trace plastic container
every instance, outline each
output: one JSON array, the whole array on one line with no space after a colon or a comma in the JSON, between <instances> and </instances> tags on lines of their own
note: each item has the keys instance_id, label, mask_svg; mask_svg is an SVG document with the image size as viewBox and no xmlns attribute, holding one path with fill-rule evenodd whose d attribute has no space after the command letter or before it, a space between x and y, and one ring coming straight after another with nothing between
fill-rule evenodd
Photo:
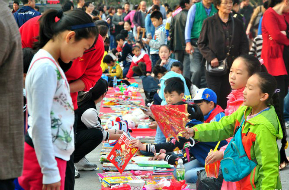
<instances>
[{"instance_id":1,"label":"plastic container","mask_svg":"<svg viewBox=\"0 0 289 190\"><path fill-rule=\"evenodd\" d=\"M180 181L184 180L185 172L185 168L183 164L183 160L181 159L179 159L178 162L177 169L176 167L177 180Z\"/></svg>"},{"instance_id":2,"label":"plastic container","mask_svg":"<svg viewBox=\"0 0 289 190\"><path fill-rule=\"evenodd\" d=\"M127 183L131 186L131 190L142 190L145 183L145 181L143 180L132 180Z\"/></svg>"},{"instance_id":3,"label":"plastic container","mask_svg":"<svg viewBox=\"0 0 289 190\"><path fill-rule=\"evenodd\" d=\"M117 86L117 80L116 76L114 76L113 81L113 88L116 88Z\"/></svg>"}]
</instances>

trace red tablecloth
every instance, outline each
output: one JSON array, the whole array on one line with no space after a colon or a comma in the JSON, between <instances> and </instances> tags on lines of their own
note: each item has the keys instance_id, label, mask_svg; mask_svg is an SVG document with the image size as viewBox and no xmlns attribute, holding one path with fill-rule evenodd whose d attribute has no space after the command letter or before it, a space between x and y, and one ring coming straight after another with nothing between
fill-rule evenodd
<instances>
[{"instance_id":1,"label":"red tablecloth","mask_svg":"<svg viewBox=\"0 0 289 190\"><path fill-rule=\"evenodd\" d=\"M134 137L139 136L155 136L156 132L156 130L152 129L133 129L132 133L130 134ZM102 101L101 104L99 113L113 113L114 111L109 107L103 107L103 102L105 101ZM110 87L109 88L106 97L108 98L112 97L109 95L113 95L115 93L114 88ZM145 101L143 99L141 95L142 94L138 92L137 95L137 97L141 97L139 99L135 99L141 101L141 105L145 105ZM136 80L133 78L132 78L128 80L130 81L128 82L132 83L136 83Z\"/></svg>"}]
</instances>

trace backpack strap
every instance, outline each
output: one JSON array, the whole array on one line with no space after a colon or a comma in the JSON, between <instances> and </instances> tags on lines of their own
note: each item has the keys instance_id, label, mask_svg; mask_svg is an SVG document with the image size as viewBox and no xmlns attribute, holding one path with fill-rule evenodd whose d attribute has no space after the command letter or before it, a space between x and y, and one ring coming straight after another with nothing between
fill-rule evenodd
<instances>
[{"instance_id":1,"label":"backpack strap","mask_svg":"<svg viewBox=\"0 0 289 190\"><path fill-rule=\"evenodd\" d=\"M241 123L238 127L236 127L234 131L234 135L232 136L236 136L235 135L240 128L242 130L243 125L244 127L245 119L245 114L242 116Z\"/></svg>"},{"instance_id":2,"label":"backpack strap","mask_svg":"<svg viewBox=\"0 0 289 190\"><path fill-rule=\"evenodd\" d=\"M30 71L34 64L36 62L43 59L47 59L53 62L54 64L57 68L62 78L65 82L66 87L67 87L69 90L68 85L65 79L65 78L60 71L59 66L55 61L56 60L51 59L53 58L47 57L41 57L37 59L31 64L31 65L27 73Z\"/></svg>"}]
</instances>

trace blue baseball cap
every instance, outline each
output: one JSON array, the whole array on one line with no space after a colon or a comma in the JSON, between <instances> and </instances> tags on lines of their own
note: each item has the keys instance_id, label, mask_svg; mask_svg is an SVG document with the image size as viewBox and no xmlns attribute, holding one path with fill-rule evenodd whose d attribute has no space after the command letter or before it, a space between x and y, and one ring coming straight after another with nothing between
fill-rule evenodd
<instances>
[{"instance_id":1,"label":"blue baseball cap","mask_svg":"<svg viewBox=\"0 0 289 190\"><path fill-rule=\"evenodd\" d=\"M217 97L216 93L212 90L208 88L201 88L203 89L199 89L197 92L197 93L193 99L194 101L198 101L205 100L210 101L208 102L213 101L216 105L217 103Z\"/></svg>"}]
</instances>

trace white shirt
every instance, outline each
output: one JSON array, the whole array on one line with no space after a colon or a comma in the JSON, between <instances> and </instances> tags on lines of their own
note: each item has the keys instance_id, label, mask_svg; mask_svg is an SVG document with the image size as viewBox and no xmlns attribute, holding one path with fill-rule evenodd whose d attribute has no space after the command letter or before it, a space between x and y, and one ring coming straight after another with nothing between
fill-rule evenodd
<instances>
[{"instance_id":1,"label":"white shirt","mask_svg":"<svg viewBox=\"0 0 289 190\"><path fill-rule=\"evenodd\" d=\"M73 129L74 119L74 111L68 83L64 73L60 67L53 58L47 51L40 49L35 55L30 65L25 84L26 88L28 113L29 113L28 124L30 127L28 131L29 136L32 138L37 158L43 174L43 184L49 184L60 181L60 176L55 157L68 161L74 149L74 133ZM36 59L47 57L55 61L54 62L48 59L42 59L35 62Z\"/></svg>"}]
</instances>

